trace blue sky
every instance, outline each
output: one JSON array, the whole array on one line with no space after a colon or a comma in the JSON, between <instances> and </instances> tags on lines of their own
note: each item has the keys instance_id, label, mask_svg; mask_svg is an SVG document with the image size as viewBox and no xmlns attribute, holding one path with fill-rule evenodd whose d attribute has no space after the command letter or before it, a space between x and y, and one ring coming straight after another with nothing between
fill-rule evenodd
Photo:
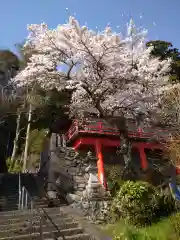
<instances>
[{"instance_id":1,"label":"blue sky","mask_svg":"<svg viewBox=\"0 0 180 240\"><path fill-rule=\"evenodd\" d=\"M180 27L178 27L180 20L179 12L180 6L180 0L148 0L103 0L44 0L5 0L1 2L0 27L1 34L0 43L0 48L9 48L14 51L14 44L22 42L27 36L27 29L26 31L27 24L45 22L49 25L50 28L55 28L60 23L65 23L68 17L68 14L75 15L82 25L83 25L87 22L88 27L94 29L103 29L109 22L114 30L124 32L125 25L130 18L131 15L138 26L142 26L149 30L149 39L158 39L170 41L177 47L180 49ZM68 8L68 13L66 10Z\"/></svg>"}]
</instances>

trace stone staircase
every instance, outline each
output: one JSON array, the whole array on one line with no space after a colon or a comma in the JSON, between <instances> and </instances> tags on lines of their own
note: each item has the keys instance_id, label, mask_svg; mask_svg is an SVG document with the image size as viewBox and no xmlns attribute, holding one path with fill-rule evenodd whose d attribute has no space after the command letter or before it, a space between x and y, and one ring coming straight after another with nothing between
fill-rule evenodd
<instances>
[{"instance_id":1,"label":"stone staircase","mask_svg":"<svg viewBox=\"0 0 180 240\"><path fill-rule=\"evenodd\" d=\"M1 174L0 179L0 240L9 239L23 239L21 240L39 239L54 240L52 239L73 240L88 240L92 237L89 234L84 232L83 228L79 226L79 222L73 219L71 215L64 212L62 210L65 206L61 201L57 200L56 207L50 207L49 200L44 193L43 188L41 190L39 184L37 184L37 179L31 174L22 174L21 179L21 184L26 188L28 192L32 197L34 205L33 209L18 210L19 196L18 192L19 190L19 178L18 174ZM30 203L28 206L30 207Z\"/></svg>"},{"instance_id":2,"label":"stone staircase","mask_svg":"<svg viewBox=\"0 0 180 240\"><path fill-rule=\"evenodd\" d=\"M16 210L17 211L1 212L0 215L0 240L17 239L27 240L34 239L44 239L49 240L53 239L82 240L90 240L90 235L84 232L83 228L79 227L79 223L67 214L60 212L60 208L45 208L46 215L41 214L42 224L40 228L40 215L37 210L31 211L26 210L22 211ZM42 233L41 231L42 228Z\"/></svg>"}]
</instances>

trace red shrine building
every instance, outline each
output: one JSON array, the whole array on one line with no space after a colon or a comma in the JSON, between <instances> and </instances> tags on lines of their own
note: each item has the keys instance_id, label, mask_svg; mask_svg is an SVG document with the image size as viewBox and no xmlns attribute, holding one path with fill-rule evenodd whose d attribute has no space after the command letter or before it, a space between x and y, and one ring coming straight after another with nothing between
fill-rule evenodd
<instances>
[{"instance_id":1,"label":"red shrine building","mask_svg":"<svg viewBox=\"0 0 180 240\"><path fill-rule=\"evenodd\" d=\"M96 155L98 159L97 164L99 181L106 187L105 169L105 165L107 161L113 163L115 160L117 164L123 165L123 161L119 155L115 154L120 144L120 134L118 129L114 127L110 127L105 120L101 119L92 119L87 121L86 120L83 124L79 124L78 121L74 121L71 126L66 135L67 143L69 146L73 146L75 150L89 151L93 151ZM135 123L132 119L127 121L129 139L130 138L132 141L132 159L140 169L145 170L152 166L154 163L156 164L160 163L162 152L164 148L163 144L166 140L170 133L167 129L158 129L154 130L145 128L139 129L138 130Z\"/></svg>"}]
</instances>

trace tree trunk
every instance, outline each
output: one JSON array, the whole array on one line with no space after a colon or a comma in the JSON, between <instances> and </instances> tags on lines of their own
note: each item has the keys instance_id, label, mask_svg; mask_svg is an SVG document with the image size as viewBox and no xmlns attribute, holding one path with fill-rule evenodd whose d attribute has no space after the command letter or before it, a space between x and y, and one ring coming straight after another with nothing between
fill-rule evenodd
<instances>
[{"instance_id":1,"label":"tree trunk","mask_svg":"<svg viewBox=\"0 0 180 240\"><path fill-rule=\"evenodd\" d=\"M122 154L124 162L124 166L123 177L125 177L125 175L128 175L132 173L133 175L135 171L133 164L132 163L131 150L132 146L131 139L130 140L128 136L128 132L127 119L126 121L125 117L108 117L110 118L106 118L108 123L113 127L117 128L119 132L120 136L120 145L118 151L117 149L117 154Z\"/></svg>"},{"instance_id":2,"label":"tree trunk","mask_svg":"<svg viewBox=\"0 0 180 240\"><path fill-rule=\"evenodd\" d=\"M16 133L14 141L13 150L11 158L12 165L13 167L15 163L15 159L18 146L18 143L20 131L20 124L21 116L21 112L19 112L17 116L16 125Z\"/></svg>"},{"instance_id":3,"label":"tree trunk","mask_svg":"<svg viewBox=\"0 0 180 240\"><path fill-rule=\"evenodd\" d=\"M27 165L28 152L29 146L29 139L30 131L32 116L32 104L30 104L29 109L28 118L28 122L26 134L25 147L24 153L23 164L23 172L25 172Z\"/></svg>"}]
</instances>

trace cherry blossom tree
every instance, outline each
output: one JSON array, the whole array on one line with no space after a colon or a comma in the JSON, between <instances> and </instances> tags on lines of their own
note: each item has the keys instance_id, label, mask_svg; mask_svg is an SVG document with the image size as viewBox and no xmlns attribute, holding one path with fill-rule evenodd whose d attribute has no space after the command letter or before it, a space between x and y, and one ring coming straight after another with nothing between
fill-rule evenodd
<instances>
[{"instance_id":1,"label":"cherry blossom tree","mask_svg":"<svg viewBox=\"0 0 180 240\"><path fill-rule=\"evenodd\" d=\"M85 25L81 27L77 20L70 16L68 23L59 26L55 29L49 29L46 24L36 24L28 26L29 33L24 48L27 49L33 49L33 54L25 69L18 74L13 80L17 87L39 85L47 90L55 88L60 91L63 89L74 89L71 104L71 114L80 113L85 110L95 108L99 117L118 116L141 116L142 120L154 119L155 113L159 112L161 105L161 100L164 90L168 88L168 75L170 64L170 60L162 60L151 56L152 47L146 47L146 41L147 31L143 29L138 29L132 20L127 25L127 33L124 37L119 33L113 32L109 25L102 31L95 32L88 29Z\"/></svg>"},{"instance_id":2,"label":"cherry blossom tree","mask_svg":"<svg viewBox=\"0 0 180 240\"><path fill-rule=\"evenodd\" d=\"M14 82L19 86L31 86L36 83L47 90L55 88L59 90L66 88L75 88L72 98L72 110L82 111L90 107L95 107L101 116L113 115L118 113L125 114L135 112L146 112L150 109L157 108L164 88L168 83L168 78L165 74L169 71L170 64L169 60L160 61L159 58L152 58L150 54L152 50L151 47L146 48L145 44L147 31L136 28L132 20L130 22L127 27L127 36L123 38L121 34L113 32L109 26L102 32L93 32L84 26L80 27L79 23L74 18L70 17L69 22L63 25L59 25L56 29L48 29L47 24L31 25L28 28L30 32L24 47L34 49L35 54L31 57L27 67L14 78Z\"/></svg>"}]
</instances>

